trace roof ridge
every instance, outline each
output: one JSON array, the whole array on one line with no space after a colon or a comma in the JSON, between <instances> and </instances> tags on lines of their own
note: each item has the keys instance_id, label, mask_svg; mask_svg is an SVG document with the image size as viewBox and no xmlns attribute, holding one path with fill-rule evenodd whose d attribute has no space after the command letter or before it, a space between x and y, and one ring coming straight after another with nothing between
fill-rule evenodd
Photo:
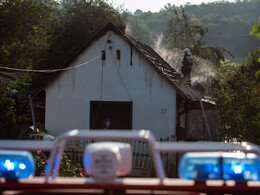
<instances>
[{"instance_id":1,"label":"roof ridge","mask_svg":"<svg viewBox=\"0 0 260 195\"><path fill-rule=\"evenodd\" d=\"M121 32L114 24L110 22L98 33L89 41L70 59L62 66L68 66L72 60L82 52L88 47L95 41L105 34L106 32L111 31L112 31L125 40L128 44L132 46L146 59L148 63L152 66L163 76L170 82L185 100L189 100L191 101L198 100L199 97L200 99L199 93L194 89L190 87L185 87L181 80L181 75L161 57L153 48L137 40L129 35L126 34ZM54 74L36 91L32 94L29 96L33 98L39 94L41 90L42 90L47 87L52 80L57 76L61 72Z\"/></svg>"}]
</instances>

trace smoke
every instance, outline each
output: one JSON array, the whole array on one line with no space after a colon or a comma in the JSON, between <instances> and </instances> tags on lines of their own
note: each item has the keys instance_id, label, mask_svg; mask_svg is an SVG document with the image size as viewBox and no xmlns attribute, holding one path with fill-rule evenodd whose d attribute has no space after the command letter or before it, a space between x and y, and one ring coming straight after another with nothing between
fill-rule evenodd
<instances>
[{"instance_id":1,"label":"smoke","mask_svg":"<svg viewBox=\"0 0 260 195\"><path fill-rule=\"evenodd\" d=\"M127 22L125 32L126 34L131 36L132 34L132 30L131 23L129 22Z\"/></svg>"},{"instance_id":2,"label":"smoke","mask_svg":"<svg viewBox=\"0 0 260 195\"><path fill-rule=\"evenodd\" d=\"M215 78L216 72L212 63L202 58L195 56L193 56L193 65L191 75L191 81L193 86L202 85L204 88ZM171 50L167 49L163 42L164 37L165 36L161 33L155 42L154 46L154 50L172 67L180 74L182 75L182 74L181 70L183 57L184 55L182 50L175 48ZM132 27L130 22L129 21L126 25L126 34L127 34L131 36L132 32Z\"/></svg>"},{"instance_id":3,"label":"smoke","mask_svg":"<svg viewBox=\"0 0 260 195\"><path fill-rule=\"evenodd\" d=\"M212 63L206 60L196 56L193 56L193 65L192 69L191 76L192 85L196 85L198 83L202 85L206 85L207 84L215 78L215 75L216 71L213 67ZM172 50L167 49L164 45L163 42L164 37L162 33L157 39L154 46L155 51L170 65L179 73L182 75L181 70L182 62L184 54L183 54L182 50L175 48Z\"/></svg>"},{"instance_id":4,"label":"smoke","mask_svg":"<svg viewBox=\"0 0 260 195\"><path fill-rule=\"evenodd\" d=\"M163 41L164 37L162 33L158 37L155 43L154 48L155 51L171 66L178 72L181 73L181 69L182 63L183 54L181 50L176 48L175 48L171 51L164 46L163 45Z\"/></svg>"},{"instance_id":5,"label":"smoke","mask_svg":"<svg viewBox=\"0 0 260 195\"><path fill-rule=\"evenodd\" d=\"M203 85L203 84L207 84L212 81L215 77L216 73L216 70L212 67L214 67L212 63L202 58L195 56L193 56L193 60L194 62L191 74L191 78L192 84L199 83Z\"/></svg>"}]
</instances>

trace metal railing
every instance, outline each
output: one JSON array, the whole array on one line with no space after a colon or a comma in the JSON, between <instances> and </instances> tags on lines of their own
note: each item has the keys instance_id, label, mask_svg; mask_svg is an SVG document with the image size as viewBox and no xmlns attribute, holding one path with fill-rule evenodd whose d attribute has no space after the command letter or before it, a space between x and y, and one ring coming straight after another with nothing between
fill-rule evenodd
<instances>
[{"instance_id":1,"label":"metal railing","mask_svg":"<svg viewBox=\"0 0 260 195\"><path fill-rule=\"evenodd\" d=\"M125 139L121 139L123 140L117 140L118 142L131 144L132 149L133 161L132 168L135 169L140 169L150 171L152 168L152 154L148 143L144 141L131 140ZM66 154L68 154L70 161L74 164L78 163L82 166L84 152L86 145L100 141L95 139L93 140L81 139L83 140L73 139L69 139L66 144L65 149Z\"/></svg>"},{"instance_id":2,"label":"metal railing","mask_svg":"<svg viewBox=\"0 0 260 195\"><path fill-rule=\"evenodd\" d=\"M258 146L244 142L242 143L231 143L209 142L156 142L153 135L148 130L132 131L100 131L78 130L73 130L60 135L54 142L46 141L30 141L8 140L0 140L0 149L11 150L24 150L37 151L35 150L49 151L51 152L49 160L49 168L48 172L45 176L45 182L50 183L54 180L57 175L59 171L60 163L65 147L66 142L71 139L76 139L83 140L81 139L110 140L123 140L121 139L135 140L148 143L152 154L155 169L157 178L158 178L162 184L165 178L165 173L162 162L162 159L159 152L175 152L216 151L233 151L252 152L257 153L260 158L260 150Z\"/></svg>"},{"instance_id":3,"label":"metal railing","mask_svg":"<svg viewBox=\"0 0 260 195\"><path fill-rule=\"evenodd\" d=\"M151 176L153 168L152 156L151 151L147 142L143 141L141 141L124 139L122 140L118 140L116 141L124 143L128 143L131 145L132 149L133 160L132 167L133 170L131 174L133 176L139 176L140 174L148 176ZM67 156L71 162L71 163L76 164L80 164L83 168L83 158L84 152L86 145L100 141L101 140L89 139L84 139L80 140L76 139L69 139L66 144L65 149ZM26 139L33 140L44 140L44 135L38 134L29 134ZM175 162L170 163L169 161L168 154L166 153L161 156L163 157L162 158L163 162L167 169L168 169L168 165L169 165ZM169 142L169 137L165 138L161 138L157 141L162 142L164 141Z\"/></svg>"},{"instance_id":4,"label":"metal railing","mask_svg":"<svg viewBox=\"0 0 260 195\"><path fill-rule=\"evenodd\" d=\"M108 140L120 140L124 139L142 141L148 142L149 146L151 149L153 159L156 173L157 177L162 181L165 176L164 170L163 166L159 151L154 150L156 142L152 134L148 130L132 131L99 131L77 130L73 130L63 134L56 138L53 150L51 152L49 160L49 169L45 177L47 182L51 182L57 175L59 171L60 165L60 161L64 151L67 140L72 139L83 139ZM55 163L55 161L59 161L59 163Z\"/></svg>"}]
</instances>

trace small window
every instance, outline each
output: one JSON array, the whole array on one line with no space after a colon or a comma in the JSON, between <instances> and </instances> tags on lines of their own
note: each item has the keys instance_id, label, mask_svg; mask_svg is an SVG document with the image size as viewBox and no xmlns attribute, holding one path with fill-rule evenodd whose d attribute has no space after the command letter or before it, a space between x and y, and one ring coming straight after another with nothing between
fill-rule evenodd
<instances>
[{"instance_id":1,"label":"small window","mask_svg":"<svg viewBox=\"0 0 260 195\"><path fill-rule=\"evenodd\" d=\"M121 57L121 53L120 50L116 50L117 61L118 59L119 61Z\"/></svg>"},{"instance_id":2,"label":"small window","mask_svg":"<svg viewBox=\"0 0 260 195\"><path fill-rule=\"evenodd\" d=\"M102 61L106 60L106 54L105 50L102 50L102 59L101 57Z\"/></svg>"}]
</instances>

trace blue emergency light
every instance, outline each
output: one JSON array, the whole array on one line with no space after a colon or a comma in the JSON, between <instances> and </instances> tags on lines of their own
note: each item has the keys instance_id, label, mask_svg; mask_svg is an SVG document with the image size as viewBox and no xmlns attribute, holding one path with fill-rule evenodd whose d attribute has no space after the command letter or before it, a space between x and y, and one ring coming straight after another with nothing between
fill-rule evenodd
<instances>
[{"instance_id":1,"label":"blue emergency light","mask_svg":"<svg viewBox=\"0 0 260 195\"><path fill-rule=\"evenodd\" d=\"M26 151L16 151L0 150L0 177L8 178L13 179L23 178L27 178L35 173L35 163L33 158L30 152Z\"/></svg>"},{"instance_id":2,"label":"blue emergency light","mask_svg":"<svg viewBox=\"0 0 260 195\"><path fill-rule=\"evenodd\" d=\"M260 181L260 162L257 155L252 153L244 154L246 153L225 153L217 152L205 153L207 152L201 153L186 153L183 157L180 164L179 169L179 177L183 179L193 179L197 181L204 181L209 179L216 180L233 180L241 182L250 180L255 181Z\"/></svg>"}]
</instances>

